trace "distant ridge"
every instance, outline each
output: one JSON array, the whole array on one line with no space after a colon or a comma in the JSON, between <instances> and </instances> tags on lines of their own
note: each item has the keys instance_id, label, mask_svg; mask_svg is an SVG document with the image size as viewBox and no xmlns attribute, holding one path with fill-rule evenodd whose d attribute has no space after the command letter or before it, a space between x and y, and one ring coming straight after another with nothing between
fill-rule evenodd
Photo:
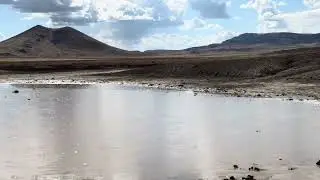
<instances>
[{"instance_id":1,"label":"distant ridge","mask_svg":"<svg viewBox=\"0 0 320 180\"><path fill-rule=\"evenodd\" d=\"M282 32L278 33L267 33L263 34L251 33L245 33L225 41L219 44L211 44L206 46L194 47L183 50L189 53L207 53L211 52L232 51L245 51L268 50L266 49L274 50L289 49L296 48L309 47L313 47L320 46L320 34L301 34L293 33Z\"/></svg>"},{"instance_id":2,"label":"distant ridge","mask_svg":"<svg viewBox=\"0 0 320 180\"><path fill-rule=\"evenodd\" d=\"M260 44L281 45L288 45L303 44L307 44L320 43L320 34L305 34L289 33L283 32L281 33L268 33L264 34L248 33L242 34L238 36L222 42L222 44L236 44L249 45Z\"/></svg>"},{"instance_id":3,"label":"distant ridge","mask_svg":"<svg viewBox=\"0 0 320 180\"><path fill-rule=\"evenodd\" d=\"M2 42L0 42L0 56L32 57L94 57L99 56L118 55L122 55L128 53L128 51L123 50L110 46L99 41L77 30L70 27L56 28L58 29L49 28L42 26L38 25L20 34Z\"/></svg>"},{"instance_id":4,"label":"distant ridge","mask_svg":"<svg viewBox=\"0 0 320 180\"><path fill-rule=\"evenodd\" d=\"M268 50L269 51L310 47L315 47L320 46L320 34L305 34L289 33L285 32L260 34L254 33L246 33L230 39L218 44L211 44L206 46L194 47L182 50L150 50L143 53L123 50L103 43L71 27L55 28L49 28L38 25L24 32L4 41L0 42L0 57L42 57L46 58L55 57L59 58L72 57L100 57L124 55L126 56L135 55L164 55L199 54L203 54L231 52L255 52Z\"/></svg>"}]
</instances>

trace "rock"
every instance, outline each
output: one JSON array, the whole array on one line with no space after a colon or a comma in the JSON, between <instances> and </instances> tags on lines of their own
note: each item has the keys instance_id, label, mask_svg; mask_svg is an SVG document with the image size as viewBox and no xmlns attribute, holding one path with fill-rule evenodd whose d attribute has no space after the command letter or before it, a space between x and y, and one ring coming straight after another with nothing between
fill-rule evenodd
<instances>
[{"instance_id":1,"label":"rock","mask_svg":"<svg viewBox=\"0 0 320 180\"><path fill-rule=\"evenodd\" d=\"M32 99L28 98L27 100L30 101Z\"/></svg>"},{"instance_id":2,"label":"rock","mask_svg":"<svg viewBox=\"0 0 320 180\"><path fill-rule=\"evenodd\" d=\"M239 169L239 166L237 165L233 165L234 170L235 169Z\"/></svg>"},{"instance_id":3,"label":"rock","mask_svg":"<svg viewBox=\"0 0 320 180\"><path fill-rule=\"evenodd\" d=\"M261 169L257 167L253 167L253 166L249 168L249 171L253 171L257 172L261 171Z\"/></svg>"},{"instance_id":4,"label":"rock","mask_svg":"<svg viewBox=\"0 0 320 180\"><path fill-rule=\"evenodd\" d=\"M260 94L255 95L258 97L262 97L262 95Z\"/></svg>"},{"instance_id":5,"label":"rock","mask_svg":"<svg viewBox=\"0 0 320 180\"><path fill-rule=\"evenodd\" d=\"M298 169L294 167L291 167L287 169L290 171L292 171Z\"/></svg>"},{"instance_id":6,"label":"rock","mask_svg":"<svg viewBox=\"0 0 320 180\"><path fill-rule=\"evenodd\" d=\"M280 158L277 160L281 161L284 159Z\"/></svg>"},{"instance_id":7,"label":"rock","mask_svg":"<svg viewBox=\"0 0 320 180\"><path fill-rule=\"evenodd\" d=\"M15 94L19 93L19 90L14 90L13 93Z\"/></svg>"},{"instance_id":8,"label":"rock","mask_svg":"<svg viewBox=\"0 0 320 180\"><path fill-rule=\"evenodd\" d=\"M183 84L179 84L178 86L179 88L183 88L185 86Z\"/></svg>"},{"instance_id":9,"label":"rock","mask_svg":"<svg viewBox=\"0 0 320 180\"><path fill-rule=\"evenodd\" d=\"M232 180L236 180L237 179L233 176L232 176L228 179Z\"/></svg>"},{"instance_id":10,"label":"rock","mask_svg":"<svg viewBox=\"0 0 320 180\"><path fill-rule=\"evenodd\" d=\"M262 170L261 169L257 167L256 168L255 166L254 171L258 172Z\"/></svg>"},{"instance_id":11,"label":"rock","mask_svg":"<svg viewBox=\"0 0 320 180\"><path fill-rule=\"evenodd\" d=\"M254 176L250 175L246 176L248 177L243 177L242 180L255 180Z\"/></svg>"},{"instance_id":12,"label":"rock","mask_svg":"<svg viewBox=\"0 0 320 180\"><path fill-rule=\"evenodd\" d=\"M291 98L288 98L289 101L293 101L295 99Z\"/></svg>"},{"instance_id":13,"label":"rock","mask_svg":"<svg viewBox=\"0 0 320 180\"><path fill-rule=\"evenodd\" d=\"M318 166L320 166L320 160L315 164Z\"/></svg>"}]
</instances>

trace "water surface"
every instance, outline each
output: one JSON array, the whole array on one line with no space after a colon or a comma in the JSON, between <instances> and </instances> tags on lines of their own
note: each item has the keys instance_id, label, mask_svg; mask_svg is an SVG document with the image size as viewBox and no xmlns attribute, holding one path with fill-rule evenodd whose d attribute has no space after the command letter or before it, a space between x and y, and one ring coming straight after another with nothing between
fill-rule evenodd
<instances>
[{"instance_id":1,"label":"water surface","mask_svg":"<svg viewBox=\"0 0 320 180\"><path fill-rule=\"evenodd\" d=\"M165 91L113 85L96 86L40 85L11 85L1 84L0 92L0 179L52 179L76 177L83 179L130 180L179 180L218 179L233 175L240 177L252 174L259 179L320 179L320 169L314 165L320 159L320 140L319 136L320 122L320 106L303 102L293 102L270 99L256 99L203 95L194 96L191 92ZM255 163L266 171L253 173L246 170ZM233 164L237 164L243 169L233 170ZM291 166L299 169L292 171L287 171ZM20 89L18 95L11 92L16 89Z\"/></svg>"}]
</instances>

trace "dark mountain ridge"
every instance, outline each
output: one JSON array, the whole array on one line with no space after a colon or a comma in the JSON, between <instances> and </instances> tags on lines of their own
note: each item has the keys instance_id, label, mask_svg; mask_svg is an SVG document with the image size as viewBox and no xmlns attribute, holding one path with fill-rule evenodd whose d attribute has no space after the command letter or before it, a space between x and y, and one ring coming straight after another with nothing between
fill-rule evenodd
<instances>
[{"instance_id":1,"label":"dark mountain ridge","mask_svg":"<svg viewBox=\"0 0 320 180\"><path fill-rule=\"evenodd\" d=\"M103 43L77 30L70 27L56 28L49 28L38 25L24 32L4 41L0 42L0 57L82 57L98 57L124 55L126 56L133 55L167 55L174 54L178 55L185 54L220 53L227 52L255 52L268 50L269 51L307 47L313 47L320 46L320 34L302 34L282 32L278 33L268 33L264 34L248 33L243 34L225 41L219 44L212 44L205 46L194 47L182 50L150 50L143 53L123 50Z\"/></svg>"},{"instance_id":2,"label":"dark mountain ridge","mask_svg":"<svg viewBox=\"0 0 320 180\"><path fill-rule=\"evenodd\" d=\"M225 41L220 44L222 44L226 45L235 44L250 45L259 44L282 45L306 44L320 43L320 34L302 34L292 33L282 32L280 33L268 33L264 34L248 33L242 34L238 36Z\"/></svg>"},{"instance_id":3,"label":"dark mountain ridge","mask_svg":"<svg viewBox=\"0 0 320 180\"><path fill-rule=\"evenodd\" d=\"M116 48L105 44L81 32L70 27L66 27L54 29L52 28L48 28L38 25L24 32L2 42L0 42L0 57L2 53L2 55L22 57L66 57L89 56L114 55L120 55L128 53L127 51Z\"/></svg>"},{"instance_id":4,"label":"dark mountain ridge","mask_svg":"<svg viewBox=\"0 0 320 180\"><path fill-rule=\"evenodd\" d=\"M183 50L189 53L207 53L214 52L235 51L239 52L262 51L267 50L271 51L274 50L291 49L309 47L315 47L320 46L320 34L303 34L293 33L282 32L278 33L267 33L263 34L251 33L245 33L225 41L219 44L211 44L206 46L194 47Z\"/></svg>"}]
</instances>

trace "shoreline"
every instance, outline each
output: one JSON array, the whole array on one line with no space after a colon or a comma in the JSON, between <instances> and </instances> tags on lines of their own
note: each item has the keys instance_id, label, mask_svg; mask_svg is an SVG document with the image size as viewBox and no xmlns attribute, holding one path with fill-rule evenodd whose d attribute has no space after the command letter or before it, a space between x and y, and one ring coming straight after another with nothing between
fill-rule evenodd
<instances>
[{"instance_id":1,"label":"shoreline","mask_svg":"<svg viewBox=\"0 0 320 180\"><path fill-rule=\"evenodd\" d=\"M39 84L84 85L107 84L113 84L129 86L134 86L146 88L154 88L162 90L192 91L194 95L202 94L221 95L227 97L237 97L260 98L268 98L302 102L311 101L320 103L320 91L317 91L320 85L316 84L305 84L290 82L261 82L252 84L241 82L220 82L212 83L199 79L184 79L178 78L171 79L169 78L155 79L126 77L110 76L102 78L100 77L87 75L59 77L59 73L55 75L51 74L48 76L44 76L37 74L32 74L32 76L28 78L19 77L20 75L15 74L15 77L6 79L0 77L0 84ZM70 73L74 75L76 73Z\"/></svg>"}]
</instances>

